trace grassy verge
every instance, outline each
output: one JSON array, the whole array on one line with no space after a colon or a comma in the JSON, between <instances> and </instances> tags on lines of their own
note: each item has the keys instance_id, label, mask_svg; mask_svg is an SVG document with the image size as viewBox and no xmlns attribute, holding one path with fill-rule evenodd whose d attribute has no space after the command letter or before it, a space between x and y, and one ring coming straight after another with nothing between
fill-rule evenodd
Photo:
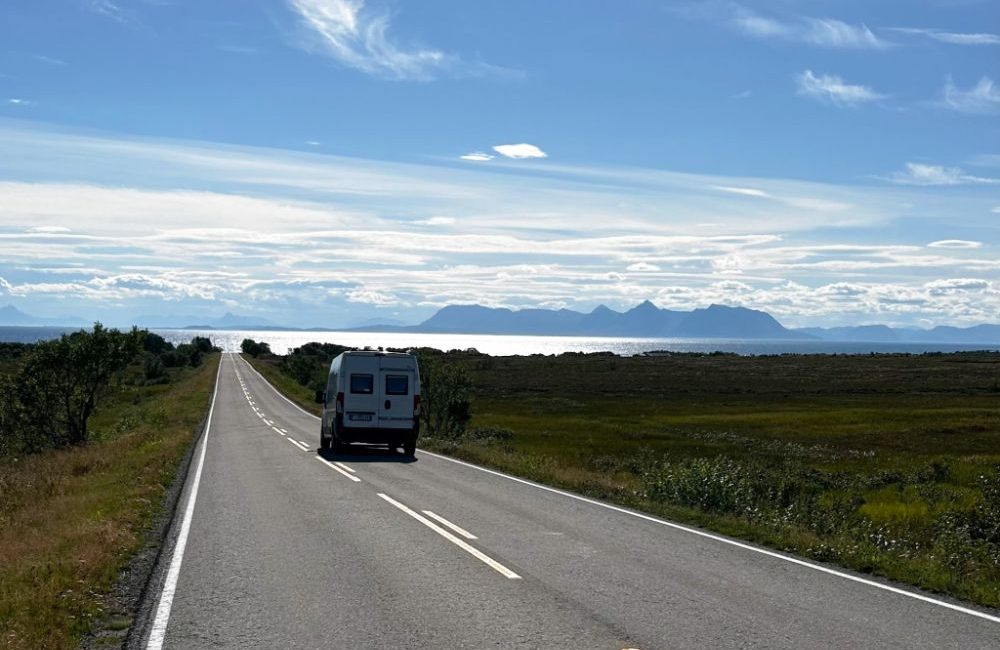
<instances>
[{"instance_id":1,"label":"grassy verge","mask_svg":"<svg viewBox=\"0 0 1000 650\"><path fill-rule=\"evenodd\" d=\"M125 629L131 624L127 613L110 611L110 592L122 568L142 544L145 531L159 511L163 497L194 434L206 414L219 358L216 354L197 369L182 369L170 384L144 387L127 386L112 396L90 421L94 440L84 446L49 451L0 463L0 644L6 648L73 648L99 619Z\"/></svg>"},{"instance_id":2,"label":"grassy verge","mask_svg":"<svg viewBox=\"0 0 1000 650\"><path fill-rule=\"evenodd\" d=\"M455 441L423 436L420 446L538 481L757 542L820 561L830 562L993 607L1000 607L1000 354L739 357L724 355L688 355L652 358L620 358L602 354L495 358L468 352L446 354L447 362L465 366L474 387L473 418L467 435ZM263 363L278 387L307 400L306 390L283 375L279 358Z\"/></svg>"},{"instance_id":3,"label":"grassy verge","mask_svg":"<svg viewBox=\"0 0 1000 650\"><path fill-rule=\"evenodd\" d=\"M271 355L259 357L254 357L245 354L241 356L246 360L274 386L283 394L305 410L318 416L322 415L322 406L315 402L315 393L308 388L303 386L282 371L279 365L281 357Z\"/></svg>"}]
</instances>

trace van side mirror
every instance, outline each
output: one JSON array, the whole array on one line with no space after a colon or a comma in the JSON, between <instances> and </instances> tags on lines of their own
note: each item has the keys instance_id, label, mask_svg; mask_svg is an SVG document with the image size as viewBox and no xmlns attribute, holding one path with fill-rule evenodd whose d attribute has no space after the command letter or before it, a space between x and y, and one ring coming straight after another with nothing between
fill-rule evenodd
<instances>
[{"instance_id":1,"label":"van side mirror","mask_svg":"<svg viewBox=\"0 0 1000 650\"><path fill-rule=\"evenodd\" d=\"M325 390L317 390L315 394L315 403L325 404Z\"/></svg>"}]
</instances>

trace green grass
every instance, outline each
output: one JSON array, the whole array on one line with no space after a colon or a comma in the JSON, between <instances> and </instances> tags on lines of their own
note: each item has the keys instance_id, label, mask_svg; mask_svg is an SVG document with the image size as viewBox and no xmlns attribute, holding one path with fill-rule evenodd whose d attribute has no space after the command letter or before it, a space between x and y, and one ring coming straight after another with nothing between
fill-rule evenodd
<instances>
[{"instance_id":1,"label":"green grass","mask_svg":"<svg viewBox=\"0 0 1000 650\"><path fill-rule=\"evenodd\" d=\"M273 385L286 396L307 411L318 416L322 414L322 406L315 402L315 392L297 383L294 379L283 373L278 365L281 357L268 355L256 358L245 354L241 356L246 360Z\"/></svg>"},{"instance_id":2,"label":"green grass","mask_svg":"<svg viewBox=\"0 0 1000 650\"><path fill-rule=\"evenodd\" d=\"M94 440L84 446L47 451L26 457L0 461L0 646L7 648L73 648L98 620L110 621L109 629L129 627L129 613L112 611L109 594L122 568L143 543L143 536L162 505L165 490L169 486L200 422L206 415L219 357L211 355L199 369L181 369L171 384L145 387L125 386L108 400L90 422Z\"/></svg>"},{"instance_id":3,"label":"green grass","mask_svg":"<svg viewBox=\"0 0 1000 650\"><path fill-rule=\"evenodd\" d=\"M612 355L569 355L496 358L469 352L446 354L446 362L465 366L474 387L472 433L459 441L422 436L421 446L538 481L824 561L897 580L992 607L1000 606L1000 353L848 356L790 355L763 357L712 355L619 358ZM310 392L282 373L281 357L254 360L263 375L307 409L318 412Z\"/></svg>"}]
</instances>

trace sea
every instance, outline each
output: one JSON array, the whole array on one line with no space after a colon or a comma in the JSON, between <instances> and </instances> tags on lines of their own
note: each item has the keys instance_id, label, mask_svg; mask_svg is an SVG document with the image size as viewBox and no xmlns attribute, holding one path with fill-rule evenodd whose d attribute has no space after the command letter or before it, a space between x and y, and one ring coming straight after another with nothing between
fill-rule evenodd
<instances>
[{"instance_id":1,"label":"sea","mask_svg":"<svg viewBox=\"0 0 1000 650\"><path fill-rule=\"evenodd\" d=\"M427 347L444 350L471 349L494 356L535 355L553 355L568 352L610 352L623 357L658 351L703 353L723 352L741 355L906 353L913 354L993 349L998 346L978 344L847 342L812 340L709 339L693 338L639 338L458 334L375 332L246 330L152 329L174 344L188 342L195 336L207 337L225 351L238 352L244 339L267 342L275 354L283 354L308 342L334 343L354 348L404 348ZM72 329L49 327L0 327L0 341L33 342L55 338Z\"/></svg>"}]
</instances>

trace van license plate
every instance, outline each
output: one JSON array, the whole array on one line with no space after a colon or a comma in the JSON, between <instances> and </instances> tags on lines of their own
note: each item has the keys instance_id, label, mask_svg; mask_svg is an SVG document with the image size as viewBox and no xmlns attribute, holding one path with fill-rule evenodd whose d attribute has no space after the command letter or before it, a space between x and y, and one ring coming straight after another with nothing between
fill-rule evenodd
<instances>
[{"instance_id":1,"label":"van license plate","mask_svg":"<svg viewBox=\"0 0 1000 650\"><path fill-rule=\"evenodd\" d=\"M372 419L372 414L356 414L352 413L348 415L349 420L353 421L357 421L370 422Z\"/></svg>"}]
</instances>

